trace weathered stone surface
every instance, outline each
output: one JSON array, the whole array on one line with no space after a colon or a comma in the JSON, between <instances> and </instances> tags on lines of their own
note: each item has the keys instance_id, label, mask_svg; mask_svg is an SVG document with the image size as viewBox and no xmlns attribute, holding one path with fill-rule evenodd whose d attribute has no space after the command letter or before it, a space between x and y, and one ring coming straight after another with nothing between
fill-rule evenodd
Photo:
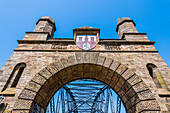
<instances>
[{"instance_id":1,"label":"weathered stone surface","mask_svg":"<svg viewBox=\"0 0 170 113\"><path fill-rule=\"evenodd\" d=\"M75 65L77 63L74 55L68 57L68 61L70 65Z\"/></svg>"},{"instance_id":2,"label":"weathered stone surface","mask_svg":"<svg viewBox=\"0 0 170 113\"><path fill-rule=\"evenodd\" d=\"M77 63L83 63L83 53L81 52L76 52L75 54Z\"/></svg>"},{"instance_id":3,"label":"weathered stone surface","mask_svg":"<svg viewBox=\"0 0 170 113\"><path fill-rule=\"evenodd\" d=\"M136 84L133 86L132 86L135 91L135 92L139 92L145 90L147 90L149 88L146 86L147 85L142 82L141 82L137 84Z\"/></svg>"},{"instance_id":4,"label":"weathered stone surface","mask_svg":"<svg viewBox=\"0 0 170 113\"><path fill-rule=\"evenodd\" d=\"M83 77L85 78L89 78L90 66L88 65L84 65L84 73Z\"/></svg>"},{"instance_id":5,"label":"weathered stone surface","mask_svg":"<svg viewBox=\"0 0 170 113\"><path fill-rule=\"evenodd\" d=\"M105 57L104 56L100 56L99 55L97 64L99 65L103 65L105 60Z\"/></svg>"},{"instance_id":6,"label":"weathered stone surface","mask_svg":"<svg viewBox=\"0 0 170 113\"><path fill-rule=\"evenodd\" d=\"M51 77L52 75L52 73L51 73L45 68L43 69L39 72L39 74L47 79Z\"/></svg>"},{"instance_id":7,"label":"weathered stone surface","mask_svg":"<svg viewBox=\"0 0 170 113\"><path fill-rule=\"evenodd\" d=\"M40 75L38 74L36 74L32 79L32 81L34 81L42 85L46 82L46 79Z\"/></svg>"},{"instance_id":8,"label":"weathered stone surface","mask_svg":"<svg viewBox=\"0 0 170 113\"><path fill-rule=\"evenodd\" d=\"M122 87L125 81L122 77L120 77L114 89L117 93Z\"/></svg>"},{"instance_id":9,"label":"weathered stone surface","mask_svg":"<svg viewBox=\"0 0 170 113\"><path fill-rule=\"evenodd\" d=\"M91 52L90 55L90 63L96 64L98 59L99 53L100 52Z\"/></svg>"},{"instance_id":10,"label":"weathered stone surface","mask_svg":"<svg viewBox=\"0 0 170 113\"><path fill-rule=\"evenodd\" d=\"M125 82L124 84L118 93L120 97L124 97L122 96L127 92L130 87L131 87L129 83Z\"/></svg>"},{"instance_id":11,"label":"weathered stone surface","mask_svg":"<svg viewBox=\"0 0 170 113\"><path fill-rule=\"evenodd\" d=\"M106 58L104 64L102 65L106 67L109 68L113 60L110 58Z\"/></svg>"},{"instance_id":12,"label":"weathered stone surface","mask_svg":"<svg viewBox=\"0 0 170 113\"><path fill-rule=\"evenodd\" d=\"M12 113L30 113L31 110L13 110ZM11 113L11 111L6 111L3 113Z\"/></svg>"},{"instance_id":13,"label":"weathered stone surface","mask_svg":"<svg viewBox=\"0 0 170 113\"><path fill-rule=\"evenodd\" d=\"M58 70L60 70L64 68L64 67L59 60L56 60L54 63L54 64Z\"/></svg>"},{"instance_id":14,"label":"weathered stone surface","mask_svg":"<svg viewBox=\"0 0 170 113\"><path fill-rule=\"evenodd\" d=\"M41 87L42 86L36 83L37 82L30 81L26 86L25 88L33 91L38 92Z\"/></svg>"},{"instance_id":15,"label":"weathered stone surface","mask_svg":"<svg viewBox=\"0 0 170 113\"><path fill-rule=\"evenodd\" d=\"M28 110L32 109L32 107L33 101L29 100L18 99L14 106L15 111L16 110L20 110L18 109L22 110L25 109L23 110Z\"/></svg>"},{"instance_id":16,"label":"weathered stone surface","mask_svg":"<svg viewBox=\"0 0 170 113\"><path fill-rule=\"evenodd\" d=\"M84 61L82 62L86 63L90 63L90 52L84 52L84 57L83 55L84 60L83 58Z\"/></svg>"},{"instance_id":17,"label":"weathered stone surface","mask_svg":"<svg viewBox=\"0 0 170 113\"><path fill-rule=\"evenodd\" d=\"M22 99L26 99L33 100L35 97L37 93L26 89L24 89L21 93L18 98Z\"/></svg>"},{"instance_id":18,"label":"weathered stone surface","mask_svg":"<svg viewBox=\"0 0 170 113\"><path fill-rule=\"evenodd\" d=\"M60 60L61 62L64 66L65 67L71 66L70 65L68 61L68 59L62 58Z\"/></svg>"},{"instance_id":19,"label":"weathered stone surface","mask_svg":"<svg viewBox=\"0 0 170 113\"><path fill-rule=\"evenodd\" d=\"M126 70L122 75L122 76L126 81L128 79L136 73L132 70L130 69Z\"/></svg>"},{"instance_id":20,"label":"weathered stone surface","mask_svg":"<svg viewBox=\"0 0 170 113\"><path fill-rule=\"evenodd\" d=\"M117 69L120 64L120 63L114 60L111 65L110 68L111 69L114 71Z\"/></svg>"},{"instance_id":21,"label":"weathered stone surface","mask_svg":"<svg viewBox=\"0 0 170 113\"><path fill-rule=\"evenodd\" d=\"M116 70L116 72L120 75L124 73L128 68L125 66L121 64Z\"/></svg>"},{"instance_id":22,"label":"weathered stone surface","mask_svg":"<svg viewBox=\"0 0 170 113\"><path fill-rule=\"evenodd\" d=\"M5 96L4 102L8 103L7 111L12 111L14 104L14 102L17 109L12 112L28 112L32 107L30 103L37 102L41 107L45 109L52 95L65 84L71 81L83 78L90 78L102 81L115 90L122 99L129 113L141 112L159 113L159 107L157 103L158 102L161 108L161 112L168 111L169 107L168 97L161 97L160 94L165 94L165 90L170 89L170 70L168 66L156 51L153 41L149 41L145 33L138 33L134 25L133 21L126 20L126 18L120 20L121 25L119 25L117 30L120 38L124 38L124 40L100 39L99 42L94 49L86 51L78 48L73 39L52 39L52 36L55 30L54 22L49 18L46 19L48 20L39 22L34 32L27 32L23 40L18 40L19 44L12 55L2 68L0 71L0 90L4 89L5 85L8 81L7 88L10 88L16 77L16 74L12 77L13 70L16 65L22 62L26 64L26 65L16 87L16 91L14 97L9 97ZM146 66L149 62L156 66L162 77L160 82L164 81L164 85L166 84L167 88L163 87L162 86L161 93L157 91L158 89L148 71ZM17 98L23 98L29 100L22 100ZM39 23L43 24L42 29ZM11 76L12 80L9 80Z\"/></svg>"},{"instance_id":23,"label":"weathered stone surface","mask_svg":"<svg viewBox=\"0 0 170 113\"><path fill-rule=\"evenodd\" d=\"M54 74L58 72L58 70L55 66L54 63L52 63L46 67L47 70L54 75Z\"/></svg>"},{"instance_id":24,"label":"weathered stone surface","mask_svg":"<svg viewBox=\"0 0 170 113\"><path fill-rule=\"evenodd\" d=\"M148 101L142 101L136 105L136 112L137 112L148 111L146 110L151 111L160 111L160 108L156 100L150 100Z\"/></svg>"}]
</instances>

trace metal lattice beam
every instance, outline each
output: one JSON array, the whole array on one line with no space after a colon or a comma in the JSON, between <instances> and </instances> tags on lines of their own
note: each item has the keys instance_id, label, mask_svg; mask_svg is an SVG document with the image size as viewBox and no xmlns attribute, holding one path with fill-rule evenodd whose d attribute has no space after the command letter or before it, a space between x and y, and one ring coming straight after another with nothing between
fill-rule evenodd
<instances>
[{"instance_id":1,"label":"metal lattice beam","mask_svg":"<svg viewBox=\"0 0 170 113\"><path fill-rule=\"evenodd\" d=\"M73 82L69 83L65 85L60 89L56 95L56 99L52 98L49 105L50 107L50 113L120 113L121 107L121 100L118 96L117 99L117 103L116 108L115 110L113 91L109 86L95 80L87 79L83 79L81 80L77 80Z\"/></svg>"}]
</instances>

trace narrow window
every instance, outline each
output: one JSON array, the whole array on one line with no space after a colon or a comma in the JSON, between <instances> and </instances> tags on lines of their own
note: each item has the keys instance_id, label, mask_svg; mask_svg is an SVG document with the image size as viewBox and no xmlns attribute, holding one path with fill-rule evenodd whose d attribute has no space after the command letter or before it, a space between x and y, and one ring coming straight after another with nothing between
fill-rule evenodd
<instances>
[{"instance_id":1,"label":"narrow window","mask_svg":"<svg viewBox=\"0 0 170 113\"><path fill-rule=\"evenodd\" d=\"M169 90L166 83L165 82L162 76L157 67L158 66L153 65L155 64L148 63L150 64L146 64L148 65L146 66L148 70L150 75L152 78L154 82L158 89L159 88L163 88Z\"/></svg>"},{"instance_id":2,"label":"narrow window","mask_svg":"<svg viewBox=\"0 0 170 113\"><path fill-rule=\"evenodd\" d=\"M15 71L16 75L14 80L11 86L12 87L16 87L19 80L23 72L25 67L26 67L26 64L25 63L21 63L16 65L16 70L15 68L16 72Z\"/></svg>"},{"instance_id":3,"label":"narrow window","mask_svg":"<svg viewBox=\"0 0 170 113\"><path fill-rule=\"evenodd\" d=\"M11 83L11 87L16 87L19 80L23 72L25 67L26 67L26 64L24 63L21 63L17 64L14 68L7 81L2 91L6 90L6 88L10 87L10 85Z\"/></svg>"}]
</instances>

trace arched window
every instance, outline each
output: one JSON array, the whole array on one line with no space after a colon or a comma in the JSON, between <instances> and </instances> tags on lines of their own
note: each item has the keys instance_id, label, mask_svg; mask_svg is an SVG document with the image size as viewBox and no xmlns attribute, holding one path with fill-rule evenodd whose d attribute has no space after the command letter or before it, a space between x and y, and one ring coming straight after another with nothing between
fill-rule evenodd
<instances>
[{"instance_id":1,"label":"arched window","mask_svg":"<svg viewBox=\"0 0 170 113\"><path fill-rule=\"evenodd\" d=\"M6 88L11 87L16 87L19 80L23 72L25 67L26 67L26 63L20 63L16 65L13 70L5 85L2 91L6 90Z\"/></svg>"},{"instance_id":2,"label":"arched window","mask_svg":"<svg viewBox=\"0 0 170 113\"><path fill-rule=\"evenodd\" d=\"M163 88L169 90L167 84L166 84L164 79L163 78L156 65L149 63L150 64L146 64L148 65L146 66L148 70L150 75L152 78L154 82L158 89L159 88Z\"/></svg>"}]
</instances>

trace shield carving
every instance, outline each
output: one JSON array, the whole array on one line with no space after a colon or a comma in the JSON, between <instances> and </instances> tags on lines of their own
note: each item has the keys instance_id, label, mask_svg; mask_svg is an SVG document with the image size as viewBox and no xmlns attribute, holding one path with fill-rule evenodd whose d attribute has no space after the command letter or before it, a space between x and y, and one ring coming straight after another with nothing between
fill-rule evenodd
<instances>
[{"instance_id":1,"label":"shield carving","mask_svg":"<svg viewBox=\"0 0 170 113\"><path fill-rule=\"evenodd\" d=\"M97 44L97 42L96 35L78 35L76 38L76 44L80 49L89 50L94 48Z\"/></svg>"}]
</instances>

